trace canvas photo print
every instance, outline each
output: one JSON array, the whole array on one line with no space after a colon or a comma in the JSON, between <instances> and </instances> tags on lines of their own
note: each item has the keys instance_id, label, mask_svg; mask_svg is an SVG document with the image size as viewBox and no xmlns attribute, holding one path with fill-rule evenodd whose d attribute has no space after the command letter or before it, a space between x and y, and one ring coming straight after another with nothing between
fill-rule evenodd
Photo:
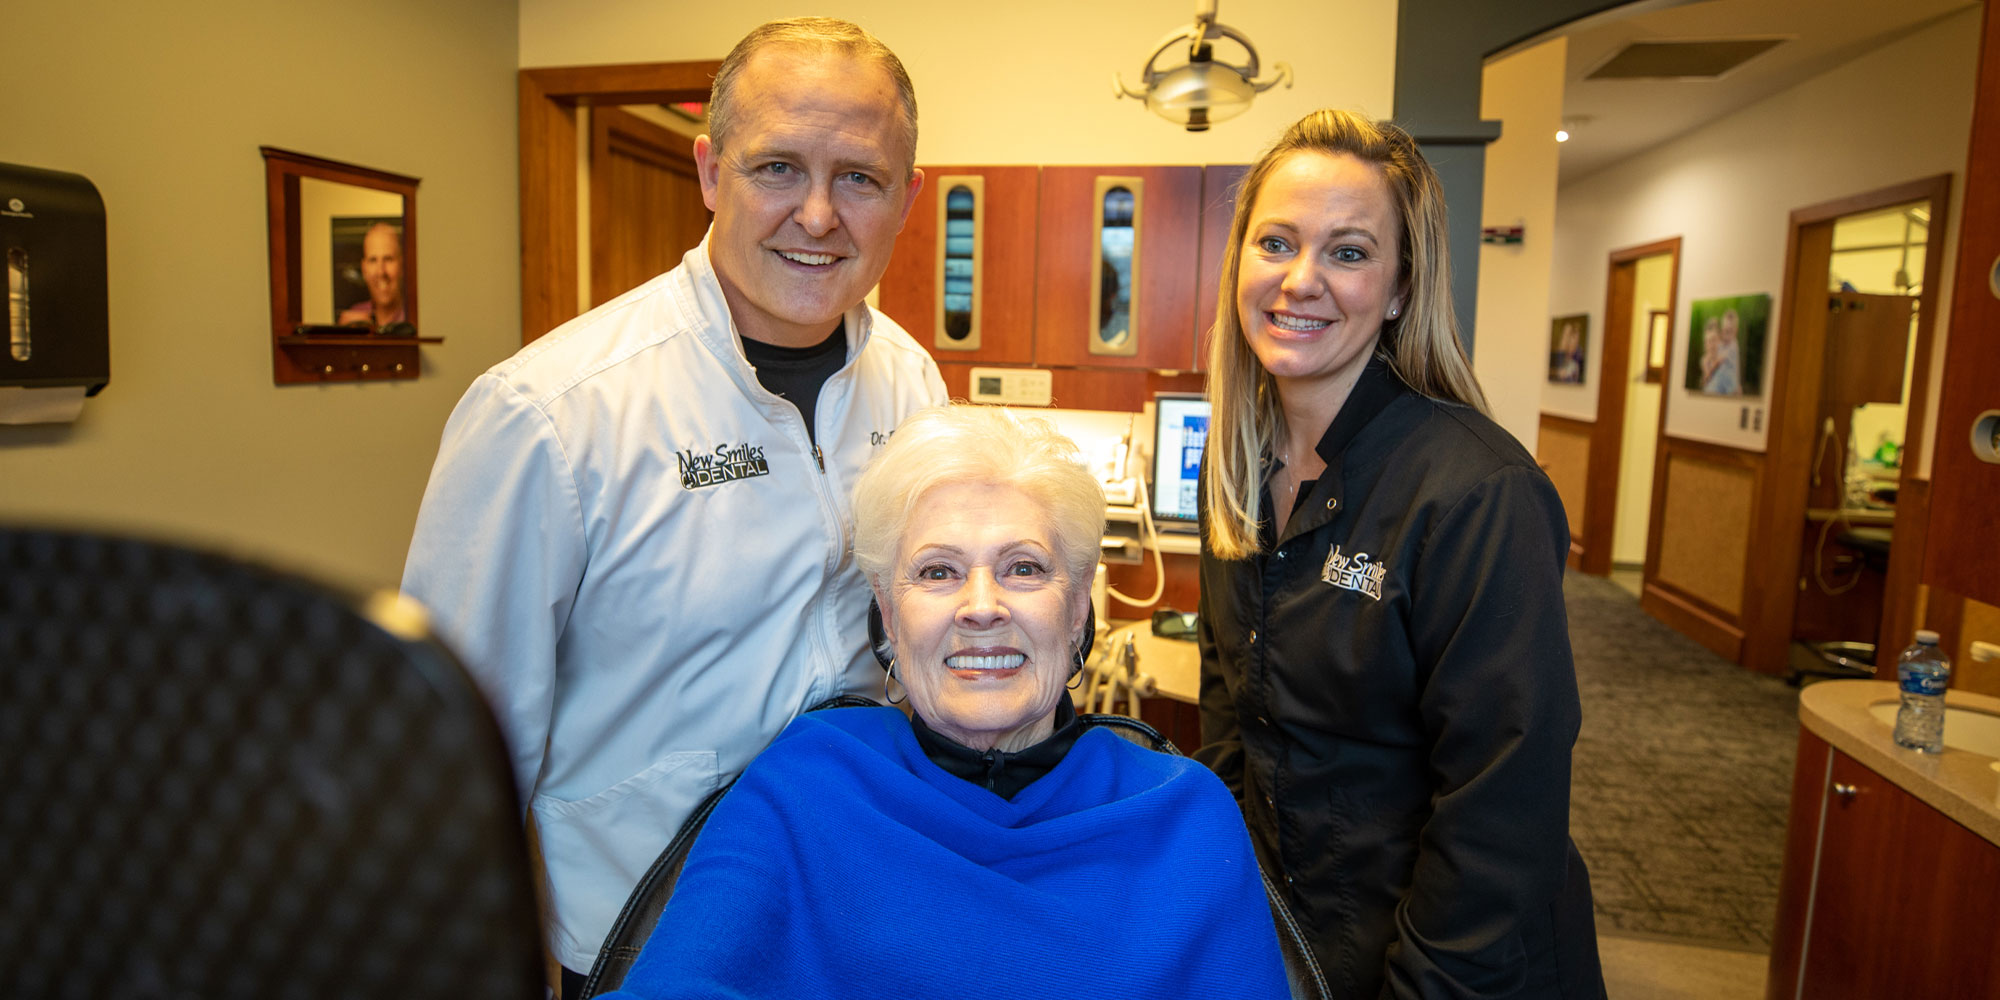
<instances>
[{"instance_id":1,"label":"canvas photo print","mask_svg":"<svg viewBox=\"0 0 2000 1000\"><path fill-rule=\"evenodd\" d=\"M1586 313L1552 319L1548 374L1548 382L1562 384L1581 384L1584 380L1585 363L1587 356L1589 317Z\"/></svg>"},{"instance_id":2,"label":"canvas photo print","mask_svg":"<svg viewBox=\"0 0 2000 1000\"><path fill-rule=\"evenodd\" d=\"M1770 295L1761 294L1697 300L1690 304L1690 331L1684 388L1707 395L1761 397L1764 348L1770 309Z\"/></svg>"}]
</instances>

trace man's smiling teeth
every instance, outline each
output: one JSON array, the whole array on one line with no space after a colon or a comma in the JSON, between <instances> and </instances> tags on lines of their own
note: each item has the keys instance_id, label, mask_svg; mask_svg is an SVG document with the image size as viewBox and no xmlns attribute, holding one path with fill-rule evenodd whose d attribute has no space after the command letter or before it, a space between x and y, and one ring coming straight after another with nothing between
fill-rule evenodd
<instances>
[{"instance_id":1,"label":"man's smiling teeth","mask_svg":"<svg viewBox=\"0 0 2000 1000\"><path fill-rule=\"evenodd\" d=\"M1329 325L1330 321L1321 319L1313 319L1287 316L1279 313L1266 313L1273 325L1283 329L1298 332L1303 332L1321 329Z\"/></svg>"},{"instance_id":2,"label":"man's smiling teeth","mask_svg":"<svg viewBox=\"0 0 2000 1000\"><path fill-rule=\"evenodd\" d=\"M780 255L789 260L808 265L823 265L832 263L837 259L834 255L783 251L777 251Z\"/></svg>"},{"instance_id":3,"label":"man's smiling teeth","mask_svg":"<svg viewBox=\"0 0 2000 1000\"><path fill-rule=\"evenodd\" d=\"M1004 670L1017 669L1025 663L1025 654L1014 653L995 655L975 655L963 654L947 657L944 662L948 668L955 670Z\"/></svg>"}]
</instances>

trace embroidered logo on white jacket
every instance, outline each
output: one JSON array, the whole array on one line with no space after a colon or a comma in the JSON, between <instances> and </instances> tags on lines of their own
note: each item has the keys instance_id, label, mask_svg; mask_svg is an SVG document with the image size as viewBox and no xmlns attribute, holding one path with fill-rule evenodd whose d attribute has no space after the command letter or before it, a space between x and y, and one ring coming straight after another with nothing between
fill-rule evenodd
<instances>
[{"instance_id":1,"label":"embroidered logo on white jacket","mask_svg":"<svg viewBox=\"0 0 2000 1000\"><path fill-rule=\"evenodd\" d=\"M676 453L682 487L689 490L720 484L740 479L770 474L763 447L746 443L737 445L721 444L709 453L697 453L690 449Z\"/></svg>"},{"instance_id":2,"label":"embroidered logo on white jacket","mask_svg":"<svg viewBox=\"0 0 2000 1000\"><path fill-rule=\"evenodd\" d=\"M1350 557L1342 553L1341 546L1336 545L1330 552L1323 568L1322 580L1334 586L1364 594L1377 601L1381 600L1382 594L1381 584L1387 572L1386 565L1371 562L1368 553L1357 553Z\"/></svg>"}]
</instances>

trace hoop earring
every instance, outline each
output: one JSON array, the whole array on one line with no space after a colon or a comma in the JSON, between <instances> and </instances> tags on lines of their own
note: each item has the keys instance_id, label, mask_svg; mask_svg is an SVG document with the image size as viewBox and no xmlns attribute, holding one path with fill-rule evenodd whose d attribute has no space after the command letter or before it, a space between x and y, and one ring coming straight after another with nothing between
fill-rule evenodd
<instances>
[{"instance_id":1,"label":"hoop earring","mask_svg":"<svg viewBox=\"0 0 2000 1000\"><path fill-rule=\"evenodd\" d=\"M1082 681L1082 669L1073 670L1070 680L1065 687L1072 691L1079 689Z\"/></svg>"},{"instance_id":2,"label":"hoop earring","mask_svg":"<svg viewBox=\"0 0 2000 1000\"><path fill-rule=\"evenodd\" d=\"M896 677L894 669L896 663L892 657L886 668L884 684L884 699L890 705L898 705L907 700L908 692L905 686L905 699L895 699L890 691L890 683L893 679L901 686L900 679Z\"/></svg>"}]
</instances>

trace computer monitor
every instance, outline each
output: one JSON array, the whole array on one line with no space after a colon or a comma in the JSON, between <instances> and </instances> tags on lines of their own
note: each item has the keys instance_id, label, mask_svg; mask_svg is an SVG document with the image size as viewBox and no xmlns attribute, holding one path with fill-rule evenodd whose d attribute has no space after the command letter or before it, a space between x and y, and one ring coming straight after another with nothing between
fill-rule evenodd
<instances>
[{"instance_id":1,"label":"computer monitor","mask_svg":"<svg viewBox=\"0 0 2000 1000\"><path fill-rule=\"evenodd\" d=\"M1200 464L1209 424L1210 404L1201 393L1155 393L1154 448L1151 475L1151 509L1154 519L1163 530L1194 531L1198 522L1197 489Z\"/></svg>"}]
</instances>

